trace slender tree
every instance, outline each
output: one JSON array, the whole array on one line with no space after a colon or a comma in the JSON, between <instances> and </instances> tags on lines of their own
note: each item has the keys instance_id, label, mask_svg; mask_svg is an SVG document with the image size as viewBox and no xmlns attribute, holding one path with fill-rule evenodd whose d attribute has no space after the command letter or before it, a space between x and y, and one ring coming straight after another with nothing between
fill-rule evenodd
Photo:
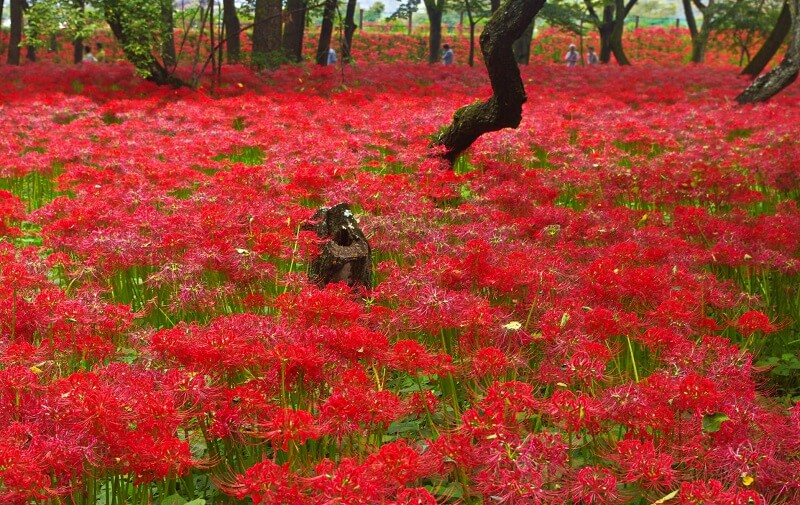
<instances>
[{"instance_id":1,"label":"slender tree","mask_svg":"<svg viewBox=\"0 0 800 505\"><path fill-rule=\"evenodd\" d=\"M785 40L790 30L792 23L792 17L790 8L788 2L784 2L776 23L769 35L760 49L743 70L741 75L747 75L755 78L761 73L780 48Z\"/></svg>"},{"instance_id":2,"label":"slender tree","mask_svg":"<svg viewBox=\"0 0 800 505\"><path fill-rule=\"evenodd\" d=\"M24 8L24 0L10 0L10 35L9 42L7 63L11 65L20 65L21 51L20 45L22 38L23 12Z\"/></svg>"},{"instance_id":3,"label":"slender tree","mask_svg":"<svg viewBox=\"0 0 800 505\"><path fill-rule=\"evenodd\" d=\"M346 11L344 27L344 43L342 49L342 57L344 62L350 62L352 58L351 55L352 42L353 36L357 27L354 18L357 4L357 0L348 0Z\"/></svg>"},{"instance_id":4,"label":"slender tree","mask_svg":"<svg viewBox=\"0 0 800 505\"><path fill-rule=\"evenodd\" d=\"M522 120L522 106L527 99L519 68L515 60L512 47L513 43L530 24L544 4L546 0L507 0L494 14L487 23L480 37L481 49L491 83L493 94L488 100L471 104L456 111L450 125L444 128L437 134L434 144L441 146L444 151L441 156L451 163L478 138L485 133L506 128L516 128Z\"/></svg>"},{"instance_id":5,"label":"slender tree","mask_svg":"<svg viewBox=\"0 0 800 505\"><path fill-rule=\"evenodd\" d=\"M338 0L325 0L321 27L318 46L315 60L317 64L323 66L327 65L328 51L330 47L334 24L334 19L338 4Z\"/></svg>"},{"instance_id":6,"label":"slender tree","mask_svg":"<svg viewBox=\"0 0 800 505\"><path fill-rule=\"evenodd\" d=\"M741 104L761 102L767 101L791 84L796 80L800 71L800 0L788 0L792 22L789 34L789 45L782 61L778 66L758 78L735 99Z\"/></svg>"},{"instance_id":7,"label":"slender tree","mask_svg":"<svg viewBox=\"0 0 800 505\"><path fill-rule=\"evenodd\" d=\"M240 58L240 39L241 25L237 13L235 0L223 0L223 23L226 36L225 40L227 59L228 63L238 63Z\"/></svg>"},{"instance_id":8,"label":"slender tree","mask_svg":"<svg viewBox=\"0 0 800 505\"><path fill-rule=\"evenodd\" d=\"M289 61L296 63L302 61L302 51L307 7L305 0L287 0L285 20L282 44L284 54Z\"/></svg>"}]
</instances>

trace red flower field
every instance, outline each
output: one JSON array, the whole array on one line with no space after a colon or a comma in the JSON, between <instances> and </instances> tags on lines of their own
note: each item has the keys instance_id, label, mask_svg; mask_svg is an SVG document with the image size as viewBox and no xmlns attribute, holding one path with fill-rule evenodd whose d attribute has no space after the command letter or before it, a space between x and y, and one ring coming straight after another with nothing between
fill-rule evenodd
<instances>
[{"instance_id":1,"label":"red flower field","mask_svg":"<svg viewBox=\"0 0 800 505\"><path fill-rule=\"evenodd\" d=\"M578 68L541 64L522 68L529 98L520 128L483 136L451 172L429 151L429 140L457 108L491 93L484 70L397 63L333 68L299 67L258 75L238 66L225 69L221 86L198 91L158 88L138 79L124 63L62 68L48 63L0 69L5 84L0 90L0 482L0 502L66 504L226 503L357 504L505 503L510 504L790 504L800 502L800 323L800 92L793 86L766 105L741 107L731 100L745 85L733 67L661 66ZM305 275L318 246L315 234L301 229L318 207L349 202L373 250L374 288L359 294L339 284L318 288Z\"/></svg>"}]
</instances>

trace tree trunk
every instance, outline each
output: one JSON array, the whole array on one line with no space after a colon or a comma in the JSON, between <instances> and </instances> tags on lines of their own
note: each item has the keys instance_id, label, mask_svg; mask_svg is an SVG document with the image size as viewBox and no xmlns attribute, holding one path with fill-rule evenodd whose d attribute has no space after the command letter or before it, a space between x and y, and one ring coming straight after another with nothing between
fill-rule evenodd
<instances>
[{"instance_id":1,"label":"tree trunk","mask_svg":"<svg viewBox=\"0 0 800 505\"><path fill-rule=\"evenodd\" d=\"M469 33L470 45L468 59L468 64L470 67L474 67L475 49L475 33L476 23L470 19L469 29Z\"/></svg>"},{"instance_id":2,"label":"tree trunk","mask_svg":"<svg viewBox=\"0 0 800 505\"><path fill-rule=\"evenodd\" d=\"M704 62L711 31L711 22L704 15L704 17L700 30L692 39L692 49L691 62L694 63L700 64Z\"/></svg>"},{"instance_id":3,"label":"tree trunk","mask_svg":"<svg viewBox=\"0 0 800 505\"><path fill-rule=\"evenodd\" d=\"M492 14L500 7L501 1L502 0L491 0L490 3L491 12Z\"/></svg>"},{"instance_id":4,"label":"tree trunk","mask_svg":"<svg viewBox=\"0 0 800 505\"><path fill-rule=\"evenodd\" d=\"M755 78L761 73L780 48L787 36L790 30L792 22L792 17L788 2L785 2L778 18L775 26L766 41L749 63L742 71L742 75L748 75Z\"/></svg>"},{"instance_id":5,"label":"tree trunk","mask_svg":"<svg viewBox=\"0 0 800 505\"><path fill-rule=\"evenodd\" d=\"M598 26L598 30L600 41L600 49L599 58L601 63L608 64L610 61L612 53L612 45L611 41L614 30L614 19L613 15L614 9L612 5L606 5L603 10L603 18Z\"/></svg>"},{"instance_id":6,"label":"tree trunk","mask_svg":"<svg viewBox=\"0 0 800 505\"><path fill-rule=\"evenodd\" d=\"M781 63L775 68L758 78L735 99L741 104L761 102L765 102L793 83L797 79L800 68L800 18L797 14L800 10L800 0L790 0L790 5L792 21L789 46Z\"/></svg>"},{"instance_id":7,"label":"tree trunk","mask_svg":"<svg viewBox=\"0 0 800 505\"><path fill-rule=\"evenodd\" d=\"M433 1L426 0L425 4L427 13L429 18L430 27L429 38L429 48L428 63L433 64L437 63L439 61L442 36L442 18L443 12Z\"/></svg>"},{"instance_id":8,"label":"tree trunk","mask_svg":"<svg viewBox=\"0 0 800 505\"><path fill-rule=\"evenodd\" d=\"M622 40L626 15L624 0L615 0L615 17L614 26L610 38L611 50L615 57L619 65L631 65L631 63L624 52Z\"/></svg>"},{"instance_id":9,"label":"tree trunk","mask_svg":"<svg viewBox=\"0 0 800 505\"><path fill-rule=\"evenodd\" d=\"M331 283L343 282L353 288L361 287L369 291L372 287L371 249L365 236L359 227L348 204L341 203L329 208L320 208L302 229L314 231L323 242L320 248L320 254L312 260L309 278L321 287Z\"/></svg>"},{"instance_id":10,"label":"tree trunk","mask_svg":"<svg viewBox=\"0 0 800 505\"><path fill-rule=\"evenodd\" d=\"M304 0L287 0L287 4L286 8L287 12L282 42L283 52L290 61L297 63L302 61L302 53L305 24L306 5Z\"/></svg>"},{"instance_id":11,"label":"tree trunk","mask_svg":"<svg viewBox=\"0 0 800 505\"><path fill-rule=\"evenodd\" d=\"M353 35L357 27L354 20L357 3L357 0L348 0L345 19L344 34L345 40L342 49L342 54L343 62L350 63L352 59L351 52Z\"/></svg>"},{"instance_id":12,"label":"tree trunk","mask_svg":"<svg viewBox=\"0 0 800 505\"><path fill-rule=\"evenodd\" d=\"M84 53L84 46L82 37L77 37L72 41L73 47L73 63L78 64L82 62ZM85 7L85 0L76 0L74 3L75 7L79 9L83 14Z\"/></svg>"},{"instance_id":13,"label":"tree trunk","mask_svg":"<svg viewBox=\"0 0 800 505\"><path fill-rule=\"evenodd\" d=\"M166 67L174 67L177 63L174 35L174 13L172 0L161 0L161 16L163 28L163 36L161 53L163 62ZM210 7L213 9L213 5Z\"/></svg>"},{"instance_id":14,"label":"tree trunk","mask_svg":"<svg viewBox=\"0 0 800 505\"><path fill-rule=\"evenodd\" d=\"M226 35L226 40L225 38L227 61L229 64L238 63L240 59L240 37L241 25L236 10L235 0L223 0L223 23Z\"/></svg>"},{"instance_id":15,"label":"tree trunk","mask_svg":"<svg viewBox=\"0 0 800 505\"><path fill-rule=\"evenodd\" d=\"M316 57L316 63L322 66L326 66L328 61L328 49L330 48L333 30L335 13L338 5L338 0L325 0L322 23Z\"/></svg>"},{"instance_id":16,"label":"tree trunk","mask_svg":"<svg viewBox=\"0 0 800 505\"><path fill-rule=\"evenodd\" d=\"M26 45L26 60L30 62L36 62L36 50L35 46L30 45Z\"/></svg>"},{"instance_id":17,"label":"tree trunk","mask_svg":"<svg viewBox=\"0 0 800 505\"><path fill-rule=\"evenodd\" d=\"M84 51L83 39L79 37L73 40L73 60L76 65L82 62Z\"/></svg>"},{"instance_id":18,"label":"tree trunk","mask_svg":"<svg viewBox=\"0 0 800 505\"><path fill-rule=\"evenodd\" d=\"M10 34L7 63L11 65L20 65L21 51L20 45L22 37L23 11L23 0L10 0Z\"/></svg>"},{"instance_id":19,"label":"tree trunk","mask_svg":"<svg viewBox=\"0 0 800 505\"><path fill-rule=\"evenodd\" d=\"M519 64L529 65L530 59L530 49L532 40L535 18L534 19L519 38L514 41L513 48L516 61Z\"/></svg>"},{"instance_id":20,"label":"tree trunk","mask_svg":"<svg viewBox=\"0 0 800 505\"><path fill-rule=\"evenodd\" d=\"M683 7L686 21L688 27L690 32L690 36L692 40L698 35L698 31L696 22L692 6L692 0L682 0Z\"/></svg>"},{"instance_id":21,"label":"tree trunk","mask_svg":"<svg viewBox=\"0 0 800 505\"><path fill-rule=\"evenodd\" d=\"M522 118L522 106L527 99L519 69L514 58L512 47L513 42L520 37L544 4L546 0L506 0L502 7L495 12L487 23L480 37L481 48L494 94L486 101L474 103L456 111L451 124L438 134L435 144L443 146L445 151L442 156L451 163L478 138L485 133L506 128L517 128Z\"/></svg>"},{"instance_id":22,"label":"tree trunk","mask_svg":"<svg viewBox=\"0 0 800 505\"><path fill-rule=\"evenodd\" d=\"M256 0L255 5L252 58L255 66L259 68L276 68L280 63L281 35L282 29L281 0Z\"/></svg>"}]
</instances>

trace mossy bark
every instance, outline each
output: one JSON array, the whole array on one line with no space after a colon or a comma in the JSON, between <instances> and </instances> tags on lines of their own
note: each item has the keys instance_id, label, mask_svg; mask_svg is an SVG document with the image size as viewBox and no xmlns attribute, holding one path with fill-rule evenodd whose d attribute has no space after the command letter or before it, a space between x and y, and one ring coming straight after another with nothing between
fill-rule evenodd
<instances>
[{"instance_id":1,"label":"mossy bark","mask_svg":"<svg viewBox=\"0 0 800 505\"><path fill-rule=\"evenodd\" d=\"M800 18L798 14L800 10L800 0L789 0L792 19L789 46L783 59L778 66L755 80L752 84L736 97L736 101L741 104L765 102L793 83L797 78L800 71Z\"/></svg>"},{"instance_id":2,"label":"mossy bark","mask_svg":"<svg viewBox=\"0 0 800 505\"><path fill-rule=\"evenodd\" d=\"M442 156L452 164L459 155L468 148L483 134L505 128L516 128L522 120L522 105L528 100L512 48L514 41L519 38L545 3L545 0L508 0L492 15L480 37L481 49L490 79L493 94L488 100L463 107L455 113L451 124L439 133L434 143L444 147L445 151Z\"/></svg>"},{"instance_id":3,"label":"mossy bark","mask_svg":"<svg viewBox=\"0 0 800 505\"><path fill-rule=\"evenodd\" d=\"M792 22L791 11L787 1L783 5L775 26L762 46L746 67L742 71L741 75L748 75L754 78L758 76L764 69L780 48L790 31Z\"/></svg>"}]
</instances>

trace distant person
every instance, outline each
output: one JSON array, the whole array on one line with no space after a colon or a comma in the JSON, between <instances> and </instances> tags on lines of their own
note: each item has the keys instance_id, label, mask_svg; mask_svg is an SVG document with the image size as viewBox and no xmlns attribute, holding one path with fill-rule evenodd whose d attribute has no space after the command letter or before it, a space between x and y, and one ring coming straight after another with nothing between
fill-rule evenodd
<instances>
[{"instance_id":1,"label":"distant person","mask_svg":"<svg viewBox=\"0 0 800 505\"><path fill-rule=\"evenodd\" d=\"M329 47L327 57L327 64L328 66L335 65L337 61L337 56L335 51L333 48Z\"/></svg>"},{"instance_id":2,"label":"distant person","mask_svg":"<svg viewBox=\"0 0 800 505\"><path fill-rule=\"evenodd\" d=\"M442 60L444 65L454 65L454 53L452 49L448 44L444 44L443 47L444 52L443 53Z\"/></svg>"},{"instance_id":3,"label":"distant person","mask_svg":"<svg viewBox=\"0 0 800 505\"><path fill-rule=\"evenodd\" d=\"M597 65L599 64L599 60L598 56L595 52L595 48L593 46L589 46L588 49L587 60L587 64L590 65Z\"/></svg>"},{"instance_id":4,"label":"distant person","mask_svg":"<svg viewBox=\"0 0 800 505\"><path fill-rule=\"evenodd\" d=\"M574 44L570 44L567 52L564 57L568 67L576 67L580 59L580 54L578 53Z\"/></svg>"},{"instance_id":5,"label":"distant person","mask_svg":"<svg viewBox=\"0 0 800 505\"><path fill-rule=\"evenodd\" d=\"M85 62L97 62L97 61L96 57L92 54L91 46L85 46L84 49L84 55L82 61Z\"/></svg>"},{"instance_id":6,"label":"distant person","mask_svg":"<svg viewBox=\"0 0 800 505\"><path fill-rule=\"evenodd\" d=\"M97 62L104 62L106 58L106 55L103 46L104 45L100 42L96 42L95 47L96 48L95 53L95 57Z\"/></svg>"}]
</instances>

